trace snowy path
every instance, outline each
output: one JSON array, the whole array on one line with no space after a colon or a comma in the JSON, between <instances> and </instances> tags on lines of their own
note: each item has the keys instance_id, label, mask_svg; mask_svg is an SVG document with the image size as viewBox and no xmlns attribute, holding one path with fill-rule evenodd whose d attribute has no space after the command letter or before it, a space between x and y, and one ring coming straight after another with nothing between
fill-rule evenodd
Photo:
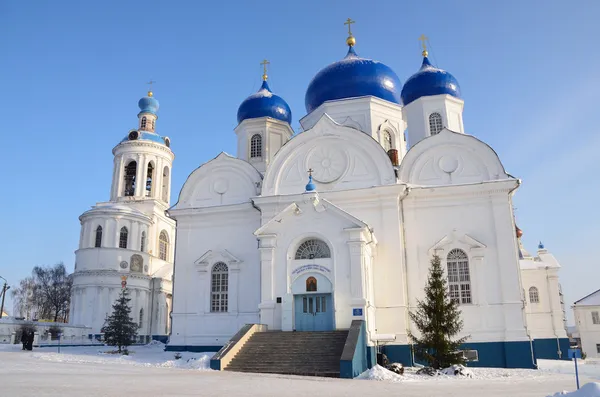
<instances>
[{"instance_id":1,"label":"snowy path","mask_svg":"<svg viewBox=\"0 0 600 397\"><path fill-rule=\"evenodd\" d=\"M512 370L483 370L479 379L433 378L416 379L410 376L408 380L398 383L379 381L331 379L268 375L243 374L196 369L173 368L171 364L161 363L160 357L172 357L172 353L156 353L152 358L150 353L139 351L137 361L83 353L66 349L60 355L40 348L37 352L0 351L0 396L28 396L87 396L91 397L120 396L136 397L219 396L302 396L308 394L320 396L367 396L384 395L409 397L416 396L497 397L501 396L520 397L545 397L561 390L574 390L573 376L542 371ZM584 379L584 383L591 379Z\"/></svg>"}]
</instances>

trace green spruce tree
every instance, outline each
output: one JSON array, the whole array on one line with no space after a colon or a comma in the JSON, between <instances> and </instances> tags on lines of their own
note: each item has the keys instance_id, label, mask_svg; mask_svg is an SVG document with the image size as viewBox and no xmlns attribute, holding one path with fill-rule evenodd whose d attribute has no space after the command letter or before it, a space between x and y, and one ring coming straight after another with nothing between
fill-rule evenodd
<instances>
[{"instance_id":1,"label":"green spruce tree","mask_svg":"<svg viewBox=\"0 0 600 397\"><path fill-rule=\"evenodd\" d=\"M119 353L123 352L127 353L127 347L131 345L133 342L138 330L138 326L130 316L131 309L129 306L130 299L128 296L128 290L124 288L113 306L113 312L107 319L107 324L104 328L104 335L107 345L112 346L117 346Z\"/></svg>"},{"instance_id":2,"label":"green spruce tree","mask_svg":"<svg viewBox=\"0 0 600 397\"><path fill-rule=\"evenodd\" d=\"M409 336L415 344L414 348L417 358L424 359L432 367L436 369L445 368L454 364L464 364L464 357L459 351L460 345L466 341L468 337L453 339L462 329L463 323L460 317L461 313L457 301L450 299L446 281L439 256L435 255L432 259L425 291L425 297L423 301L417 299L417 311L410 313L410 317L419 331L420 337L409 332Z\"/></svg>"}]
</instances>

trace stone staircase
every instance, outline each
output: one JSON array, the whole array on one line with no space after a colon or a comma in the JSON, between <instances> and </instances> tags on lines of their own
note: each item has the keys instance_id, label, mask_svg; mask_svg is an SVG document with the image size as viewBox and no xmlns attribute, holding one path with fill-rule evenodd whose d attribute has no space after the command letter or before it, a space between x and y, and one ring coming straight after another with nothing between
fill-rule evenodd
<instances>
[{"instance_id":1,"label":"stone staircase","mask_svg":"<svg viewBox=\"0 0 600 397\"><path fill-rule=\"evenodd\" d=\"M268 331L254 333L225 369L229 371L262 373L285 374L311 376L334 377L340 377L340 360L349 331L309 332L292 332Z\"/></svg>"}]
</instances>

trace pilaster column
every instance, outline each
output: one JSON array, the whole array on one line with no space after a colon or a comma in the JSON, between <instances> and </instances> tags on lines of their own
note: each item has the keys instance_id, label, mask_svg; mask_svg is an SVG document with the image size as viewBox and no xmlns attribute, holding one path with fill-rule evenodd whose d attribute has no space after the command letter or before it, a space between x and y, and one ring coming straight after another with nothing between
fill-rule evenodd
<instances>
[{"instance_id":1,"label":"pilaster column","mask_svg":"<svg viewBox=\"0 0 600 397\"><path fill-rule=\"evenodd\" d=\"M112 181L115 187L114 195L113 200L115 200L121 195L123 191L124 175L124 160L123 155L120 155L116 166L117 168L115 174L115 180Z\"/></svg>"},{"instance_id":2,"label":"pilaster column","mask_svg":"<svg viewBox=\"0 0 600 397\"><path fill-rule=\"evenodd\" d=\"M267 325L271 329L280 329L281 324L275 324L275 298L274 293L275 289L274 270L275 265L274 260L274 253L276 246L276 235L265 235L259 236L260 242L259 248L261 261L261 301L259 305L260 315L260 322Z\"/></svg>"},{"instance_id":3,"label":"pilaster column","mask_svg":"<svg viewBox=\"0 0 600 397\"><path fill-rule=\"evenodd\" d=\"M144 158L139 153L136 158L137 163L136 176L136 184L135 189L134 196L139 197L143 197L143 193L145 188L145 178L144 173L145 175Z\"/></svg>"}]
</instances>

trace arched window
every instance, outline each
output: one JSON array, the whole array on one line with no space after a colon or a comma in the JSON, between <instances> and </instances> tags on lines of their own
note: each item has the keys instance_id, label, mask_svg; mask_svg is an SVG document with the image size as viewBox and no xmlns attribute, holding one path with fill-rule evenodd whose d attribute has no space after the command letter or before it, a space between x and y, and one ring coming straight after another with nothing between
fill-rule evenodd
<instances>
[{"instance_id":1,"label":"arched window","mask_svg":"<svg viewBox=\"0 0 600 397\"><path fill-rule=\"evenodd\" d=\"M120 230L119 241L119 248L123 248L125 249L127 248L128 240L128 230L126 227L122 227Z\"/></svg>"},{"instance_id":2,"label":"arched window","mask_svg":"<svg viewBox=\"0 0 600 397\"><path fill-rule=\"evenodd\" d=\"M262 157L262 137L260 134L256 134L251 137L250 146L250 158L258 158Z\"/></svg>"},{"instance_id":3,"label":"arched window","mask_svg":"<svg viewBox=\"0 0 600 397\"><path fill-rule=\"evenodd\" d=\"M472 302L471 295L471 289L469 269L469 262L468 257L465 252L459 249L452 249L447 256L447 269L450 298L460 304L467 304Z\"/></svg>"},{"instance_id":4,"label":"arched window","mask_svg":"<svg viewBox=\"0 0 600 397\"><path fill-rule=\"evenodd\" d=\"M430 135L434 135L438 133L442 130L443 126L442 117L439 113L436 112L429 115L429 121Z\"/></svg>"},{"instance_id":5,"label":"arched window","mask_svg":"<svg viewBox=\"0 0 600 397\"><path fill-rule=\"evenodd\" d=\"M140 309L139 314L139 322L138 327L141 328L142 328L143 320L143 309L144 308Z\"/></svg>"},{"instance_id":6,"label":"arched window","mask_svg":"<svg viewBox=\"0 0 600 397\"><path fill-rule=\"evenodd\" d=\"M211 275L211 312L228 312L228 268L226 264L222 262L218 262L213 267Z\"/></svg>"},{"instance_id":7,"label":"arched window","mask_svg":"<svg viewBox=\"0 0 600 397\"><path fill-rule=\"evenodd\" d=\"M326 243L321 240L315 239L311 239L302 243L298 248L295 255L295 260L302 259L309 259L330 258L331 256L329 247Z\"/></svg>"},{"instance_id":8,"label":"arched window","mask_svg":"<svg viewBox=\"0 0 600 397\"><path fill-rule=\"evenodd\" d=\"M152 190L152 186L154 171L154 166L152 163L148 163L147 173L146 186L146 197L151 197Z\"/></svg>"},{"instance_id":9,"label":"arched window","mask_svg":"<svg viewBox=\"0 0 600 397\"><path fill-rule=\"evenodd\" d=\"M145 252L146 246L146 232L144 231L142 231L141 235L140 250L141 252Z\"/></svg>"},{"instance_id":10,"label":"arched window","mask_svg":"<svg viewBox=\"0 0 600 397\"><path fill-rule=\"evenodd\" d=\"M317 290L317 281L315 277L308 277L306 281L306 292L316 292Z\"/></svg>"},{"instance_id":11,"label":"arched window","mask_svg":"<svg viewBox=\"0 0 600 397\"><path fill-rule=\"evenodd\" d=\"M160 232L159 239L159 258L166 261L168 256L169 241L167 232L163 230Z\"/></svg>"},{"instance_id":12,"label":"arched window","mask_svg":"<svg viewBox=\"0 0 600 397\"><path fill-rule=\"evenodd\" d=\"M155 126L155 120L153 119L151 119L151 131L154 132Z\"/></svg>"},{"instance_id":13,"label":"arched window","mask_svg":"<svg viewBox=\"0 0 600 397\"><path fill-rule=\"evenodd\" d=\"M164 202L168 202L169 194L169 169L166 165L163 170L162 192L162 199Z\"/></svg>"},{"instance_id":14,"label":"arched window","mask_svg":"<svg viewBox=\"0 0 600 397\"><path fill-rule=\"evenodd\" d=\"M147 119L144 115L144 117L142 117L141 122L141 127L139 128L144 129L145 129L147 124Z\"/></svg>"},{"instance_id":15,"label":"arched window","mask_svg":"<svg viewBox=\"0 0 600 397\"><path fill-rule=\"evenodd\" d=\"M137 165L137 161L130 161L125 168L125 179L124 196L134 196L135 194L136 181Z\"/></svg>"},{"instance_id":16,"label":"arched window","mask_svg":"<svg viewBox=\"0 0 600 397\"><path fill-rule=\"evenodd\" d=\"M101 247L102 241L102 228L100 225L96 228L95 235L95 247Z\"/></svg>"},{"instance_id":17,"label":"arched window","mask_svg":"<svg viewBox=\"0 0 600 397\"><path fill-rule=\"evenodd\" d=\"M386 152L393 148L392 137L391 133L388 131L384 131L383 138L383 147Z\"/></svg>"},{"instance_id":18,"label":"arched window","mask_svg":"<svg viewBox=\"0 0 600 397\"><path fill-rule=\"evenodd\" d=\"M539 303L539 292L537 288L532 286L532 287L529 288L529 297L530 303Z\"/></svg>"}]
</instances>

